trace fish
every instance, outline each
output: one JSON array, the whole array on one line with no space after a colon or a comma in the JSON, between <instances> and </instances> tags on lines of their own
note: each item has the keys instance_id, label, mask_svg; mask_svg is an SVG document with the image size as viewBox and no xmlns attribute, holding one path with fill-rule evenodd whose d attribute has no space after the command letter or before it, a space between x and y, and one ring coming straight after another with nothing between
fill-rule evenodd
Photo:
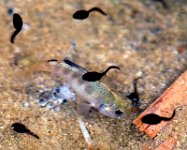
<instances>
[{"instance_id":1,"label":"fish","mask_svg":"<svg viewBox=\"0 0 187 150\"><path fill-rule=\"evenodd\" d=\"M127 99L123 99L115 93L108 88L105 84L99 81L92 82L84 81L82 78L83 75L88 72L86 69L71 61L67 59L63 59L65 60L57 61L52 61L41 62L40 67L38 64L35 71L34 69L32 73L39 72L47 72L60 77L64 80L70 85L73 90L81 99L76 110L80 113L86 116L89 115L91 109L93 108L103 115L106 116L113 118L117 118L132 117L132 106L131 101Z\"/></svg>"},{"instance_id":2,"label":"fish","mask_svg":"<svg viewBox=\"0 0 187 150\"><path fill-rule=\"evenodd\" d=\"M39 136L34 133L28 129L27 128L24 124L16 122L17 123L14 123L10 126L14 129L13 130L19 133L25 133L29 134L38 139L39 139Z\"/></svg>"},{"instance_id":3,"label":"fish","mask_svg":"<svg viewBox=\"0 0 187 150\"><path fill-rule=\"evenodd\" d=\"M84 20L84 19L88 18L88 17L90 13L90 12L95 11L99 12L103 15L107 16L107 14L101 9L97 7L95 7L91 8L91 9L87 11L88 10L79 10L74 13L73 16L74 19Z\"/></svg>"},{"instance_id":4,"label":"fish","mask_svg":"<svg viewBox=\"0 0 187 150\"><path fill-rule=\"evenodd\" d=\"M130 99L131 100L134 107L139 107L139 95L137 89L137 81L141 78L143 77L140 77L135 79L134 78L133 83L134 91L128 95L126 97Z\"/></svg>"},{"instance_id":5,"label":"fish","mask_svg":"<svg viewBox=\"0 0 187 150\"><path fill-rule=\"evenodd\" d=\"M16 13L14 13L13 16L13 25L15 29L16 29L12 35L10 40L12 44L13 42L14 44L14 40L16 36L22 29L23 25L23 21L20 15Z\"/></svg>"},{"instance_id":6,"label":"fish","mask_svg":"<svg viewBox=\"0 0 187 150\"><path fill-rule=\"evenodd\" d=\"M82 79L86 81L93 82L100 80L110 69L116 69L120 70L120 68L116 66L109 66L104 72L100 73L93 71L94 72L89 72L85 73L82 77Z\"/></svg>"},{"instance_id":7,"label":"fish","mask_svg":"<svg viewBox=\"0 0 187 150\"><path fill-rule=\"evenodd\" d=\"M168 118L167 117L163 117L156 114L148 114L142 117L141 120L143 123L151 125L154 125L158 124L162 121L169 121L173 119L175 115L176 111L177 110L174 110L172 116Z\"/></svg>"}]
</instances>

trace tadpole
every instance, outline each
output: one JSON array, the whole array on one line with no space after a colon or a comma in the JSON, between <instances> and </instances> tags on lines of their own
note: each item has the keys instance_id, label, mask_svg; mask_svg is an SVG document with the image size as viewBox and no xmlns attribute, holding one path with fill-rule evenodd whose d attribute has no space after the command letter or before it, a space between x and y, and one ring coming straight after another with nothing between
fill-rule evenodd
<instances>
[{"instance_id":1,"label":"tadpole","mask_svg":"<svg viewBox=\"0 0 187 150\"><path fill-rule=\"evenodd\" d=\"M14 43L14 40L16 36L22 29L23 23L22 19L20 15L16 13L14 13L13 16L13 25L15 29L16 29L12 35L10 41L11 39L11 43Z\"/></svg>"},{"instance_id":2,"label":"tadpole","mask_svg":"<svg viewBox=\"0 0 187 150\"><path fill-rule=\"evenodd\" d=\"M79 10L74 13L73 16L74 19L84 20L84 19L88 18L89 14L93 11L96 11L101 13L101 14L106 16L107 14L101 9L97 7L95 7L91 8L91 9L87 11L88 10Z\"/></svg>"},{"instance_id":3,"label":"tadpole","mask_svg":"<svg viewBox=\"0 0 187 150\"><path fill-rule=\"evenodd\" d=\"M13 123L11 127L14 128L12 129L18 133L25 133L29 134L38 139L39 139L39 136L34 133L27 128L24 124L16 122L17 123Z\"/></svg>"},{"instance_id":4,"label":"tadpole","mask_svg":"<svg viewBox=\"0 0 187 150\"><path fill-rule=\"evenodd\" d=\"M83 80L91 82L97 81L101 79L110 69L116 69L120 70L121 69L117 66L111 66L109 67L105 70L105 71L100 73L98 72L92 71L94 72L89 72L85 73L82 77Z\"/></svg>"}]
</instances>

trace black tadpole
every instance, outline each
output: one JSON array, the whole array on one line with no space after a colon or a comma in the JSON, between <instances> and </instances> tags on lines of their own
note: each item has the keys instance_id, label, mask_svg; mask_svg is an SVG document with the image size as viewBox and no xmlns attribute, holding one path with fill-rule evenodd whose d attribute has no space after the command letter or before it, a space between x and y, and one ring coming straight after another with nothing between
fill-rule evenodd
<instances>
[{"instance_id":1,"label":"black tadpole","mask_svg":"<svg viewBox=\"0 0 187 150\"><path fill-rule=\"evenodd\" d=\"M138 107L139 105L139 95L137 89L137 81L141 78L143 77L140 77L135 79L134 78L133 83L134 91L128 95L126 97L130 99L132 101L132 105L135 107Z\"/></svg>"},{"instance_id":2,"label":"black tadpole","mask_svg":"<svg viewBox=\"0 0 187 150\"><path fill-rule=\"evenodd\" d=\"M121 69L117 66L111 66L107 68L104 72L100 73L93 71L95 72L89 72L85 73L82 77L83 80L91 82L97 81L101 79L110 69L116 69L120 70Z\"/></svg>"},{"instance_id":3,"label":"black tadpole","mask_svg":"<svg viewBox=\"0 0 187 150\"><path fill-rule=\"evenodd\" d=\"M87 11L88 10L79 10L74 13L73 16L74 19L84 20L84 19L88 18L90 12L95 11L99 12L104 15L106 16L107 14L101 9L97 7L95 7L91 8L91 9Z\"/></svg>"},{"instance_id":4,"label":"black tadpole","mask_svg":"<svg viewBox=\"0 0 187 150\"><path fill-rule=\"evenodd\" d=\"M26 133L31 135L38 139L39 139L39 136L34 133L28 129L27 129L25 125L20 123L13 123L11 127L13 128L13 130L19 133Z\"/></svg>"},{"instance_id":5,"label":"black tadpole","mask_svg":"<svg viewBox=\"0 0 187 150\"><path fill-rule=\"evenodd\" d=\"M162 117L156 114L148 114L142 117L141 120L143 123L151 125L159 124L161 121L169 121L174 118L175 114L176 109L175 111L174 109L172 116L168 118L166 117Z\"/></svg>"},{"instance_id":6,"label":"black tadpole","mask_svg":"<svg viewBox=\"0 0 187 150\"><path fill-rule=\"evenodd\" d=\"M16 13L14 13L13 16L13 25L16 30L21 30L23 25L23 23L22 19L20 15Z\"/></svg>"},{"instance_id":7,"label":"black tadpole","mask_svg":"<svg viewBox=\"0 0 187 150\"><path fill-rule=\"evenodd\" d=\"M21 31L23 24L23 23L22 19L20 15L16 13L14 13L13 16L13 25L16 30L15 31L12 35L11 38L11 43L14 43L14 40L17 34Z\"/></svg>"},{"instance_id":8,"label":"black tadpole","mask_svg":"<svg viewBox=\"0 0 187 150\"><path fill-rule=\"evenodd\" d=\"M96 11L101 13L102 15L107 16L107 14L101 9L97 7L94 7L89 10L88 11L89 13L93 11Z\"/></svg>"}]
</instances>

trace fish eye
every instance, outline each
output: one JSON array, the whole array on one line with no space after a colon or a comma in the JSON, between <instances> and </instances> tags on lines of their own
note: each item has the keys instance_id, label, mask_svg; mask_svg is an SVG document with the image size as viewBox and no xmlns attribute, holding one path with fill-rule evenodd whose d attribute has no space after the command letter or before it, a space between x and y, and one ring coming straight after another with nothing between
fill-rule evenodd
<instances>
[{"instance_id":1,"label":"fish eye","mask_svg":"<svg viewBox=\"0 0 187 150\"><path fill-rule=\"evenodd\" d=\"M115 114L118 116L122 115L124 113L122 111L118 110L114 112L116 113Z\"/></svg>"}]
</instances>

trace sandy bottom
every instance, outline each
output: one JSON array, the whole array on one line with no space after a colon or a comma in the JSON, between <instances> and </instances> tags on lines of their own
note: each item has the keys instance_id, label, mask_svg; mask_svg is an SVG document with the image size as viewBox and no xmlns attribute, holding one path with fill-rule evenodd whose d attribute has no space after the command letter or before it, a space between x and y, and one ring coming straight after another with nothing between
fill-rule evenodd
<instances>
[{"instance_id":1,"label":"sandy bottom","mask_svg":"<svg viewBox=\"0 0 187 150\"><path fill-rule=\"evenodd\" d=\"M142 76L138 83L138 89L140 96L141 109L143 110L157 98L180 74L186 70L187 50L187 4L185 0L181 0L177 2L173 0L167 1L170 9L164 9L160 3L151 1L125 0L96 0L92 1L84 0L55 0L48 2L44 0L10 1L0 1L0 14L1 18L0 25L0 131L0 149L5 150L62 150L87 150L88 146L83 137L76 119L71 110L77 104L63 105L60 111L56 112L40 106L36 103L37 91L52 87L62 82L61 80L48 74L40 73L28 78L22 72L30 69L32 65L41 61L52 59L61 59L68 58L89 70L102 71L111 64L120 65L121 71L112 70L102 80L111 90L118 93L123 98L133 91L132 82L137 76ZM95 144L94 149L107 150L138 150L143 149L144 143L152 143L152 140L138 131L132 124L132 118L118 119L112 119L102 115L97 112L92 112L89 117L83 119ZM173 121L154 139L153 148L166 139L174 131L180 134L176 149L184 149L187 145L186 128L187 120L187 107L181 107ZM13 30L12 20L12 16L7 13L8 8L12 8L21 15L25 24L25 29L15 38L15 44L10 44L10 37ZM107 17L95 12L91 13L88 19L81 21L72 19L72 15L76 10L83 9L89 9L95 6L102 8L108 15ZM39 140L27 134L19 134L12 130L11 125L15 122L21 122L40 137Z\"/></svg>"}]
</instances>

